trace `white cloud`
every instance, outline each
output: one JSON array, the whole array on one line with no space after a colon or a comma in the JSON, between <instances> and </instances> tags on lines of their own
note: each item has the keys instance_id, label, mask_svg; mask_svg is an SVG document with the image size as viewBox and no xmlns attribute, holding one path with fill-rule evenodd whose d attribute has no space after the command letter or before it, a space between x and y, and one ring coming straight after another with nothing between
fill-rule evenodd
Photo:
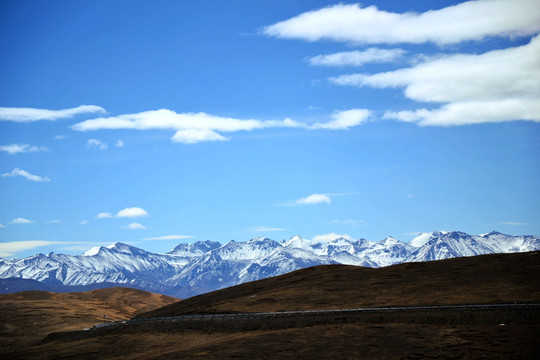
<instances>
[{"instance_id":1,"label":"white cloud","mask_svg":"<svg viewBox=\"0 0 540 360\"><path fill-rule=\"evenodd\" d=\"M139 207L133 207L129 208L126 208L120 211L116 214L116 217L121 218L128 218L145 217L149 216L148 212L145 210Z\"/></svg>"},{"instance_id":2,"label":"white cloud","mask_svg":"<svg viewBox=\"0 0 540 360\"><path fill-rule=\"evenodd\" d=\"M539 79L540 75L539 55L540 51L540 36L536 36L527 45L499 50L493 50L480 55L472 54L461 54L442 56L427 60L413 67L375 74L360 74L344 75L330 80L340 85L367 86L379 88L393 88L400 87L405 88L405 95L412 100L428 102L437 102L466 101L471 99L488 100L498 100L519 97L529 94L538 94L540 87Z\"/></svg>"},{"instance_id":3,"label":"white cloud","mask_svg":"<svg viewBox=\"0 0 540 360\"><path fill-rule=\"evenodd\" d=\"M179 113L166 109L160 109L161 110L148 111L132 114L126 114L113 117L99 118L87 120L76 124L71 127L78 131L90 131L103 129L107 129L111 130L116 129L149 130L155 129L170 130L175 130L176 132L171 141L189 143L194 143L204 141L222 141L227 140L220 132L252 131L258 129L277 127L305 127L307 126L289 119L264 121L252 119L245 120L211 115L204 113Z\"/></svg>"},{"instance_id":4,"label":"white cloud","mask_svg":"<svg viewBox=\"0 0 540 360\"><path fill-rule=\"evenodd\" d=\"M20 176L24 177L28 180L30 181L43 182L47 182L51 180L47 177L43 177L36 175L31 174L28 172L24 170L18 168L14 168L10 173L6 173L2 174L2 177L7 177Z\"/></svg>"},{"instance_id":5,"label":"white cloud","mask_svg":"<svg viewBox=\"0 0 540 360\"><path fill-rule=\"evenodd\" d=\"M283 228L272 227L262 226L256 226L258 227L253 227L249 229L249 231L258 232L272 232L283 231L287 231L287 229Z\"/></svg>"},{"instance_id":6,"label":"white cloud","mask_svg":"<svg viewBox=\"0 0 540 360\"><path fill-rule=\"evenodd\" d=\"M89 222L90 221L84 220L80 222L80 225L87 225Z\"/></svg>"},{"instance_id":7,"label":"white cloud","mask_svg":"<svg viewBox=\"0 0 540 360\"><path fill-rule=\"evenodd\" d=\"M109 212L102 212L98 214L95 218L97 219L114 218L112 217L119 218L130 218L145 217L149 216L148 212L142 208L138 207L130 207L119 211L114 215Z\"/></svg>"},{"instance_id":8,"label":"white cloud","mask_svg":"<svg viewBox=\"0 0 540 360\"><path fill-rule=\"evenodd\" d=\"M519 222L502 222L501 224L505 225L516 226L523 226L528 225L527 223Z\"/></svg>"},{"instance_id":9,"label":"white cloud","mask_svg":"<svg viewBox=\"0 0 540 360\"><path fill-rule=\"evenodd\" d=\"M214 141L226 141L230 139L212 130L206 129L187 129L185 130L178 130L171 139L174 142L184 143L188 144L192 144L201 142Z\"/></svg>"},{"instance_id":10,"label":"white cloud","mask_svg":"<svg viewBox=\"0 0 540 360\"><path fill-rule=\"evenodd\" d=\"M314 236L312 239L313 242L329 242L338 238L344 238L348 240L354 240L352 237L346 234L337 234L332 232L332 233L325 234Z\"/></svg>"},{"instance_id":11,"label":"white cloud","mask_svg":"<svg viewBox=\"0 0 540 360\"><path fill-rule=\"evenodd\" d=\"M310 204L308 205L323 203L331 203L331 199L329 195L323 194L313 194L295 201L295 204L299 205L303 205Z\"/></svg>"},{"instance_id":12,"label":"white cloud","mask_svg":"<svg viewBox=\"0 0 540 360\"><path fill-rule=\"evenodd\" d=\"M120 147L118 148L124 147L124 142L123 140L119 140L115 143L115 147Z\"/></svg>"},{"instance_id":13,"label":"white cloud","mask_svg":"<svg viewBox=\"0 0 540 360\"><path fill-rule=\"evenodd\" d=\"M282 206L286 207L304 205L314 205L324 203L331 203L333 197L349 196L359 194L356 192L350 192L346 193L338 193L316 194L312 194L306 197L292 201L287 202L285 203L277 204L274 206Z\"/></svg>"},{"instance_id":14,"label":"white cloud","mask_svg":"<svg viewBox=\"0 0 540 360\"><path fill-rule=\"evenodd\" d=\"M111 218L112 216L112 214L108 212L103 212L99 213L96 217L96 219Z\"/></svg>"},{"instance_id":15,"label":"white cloud","mask_svg":"<svg viewBox=\"0 0 540 360\"><path fill-rule=\"evenodd\" d=\"M143 229L147 229L148 228L144 225L136 222L133 222L126 226L125 228L135 230Z\"/></svg>"},{"instance_id":16,"label":"white cloud","mask_svg":"<svg viewBox=\"0 0 540 360\"><path fill-rule=\"evenodd\" d=\"M508 99L506 100L480 101L457 102L444 105L442 107L433 110L421 109L414 111L403 111L397 112L389 111L384 114L383 118L388 119L394 119L409 122L415 122L422 126L452 126L474 124L504 122L518 120L524 120L540 122L540 102L536 102L526 99Z\"/></svg>"},{"instance_id":17,"label":"white cloud","mask_svg":"<svg viewBox=\"0 0 540 360\"><path fill-rule=\"evenodd\" d=\"M540 36L536 36L527 45L488 52L479 55L463 54L444 56L427 60L413 67L375 74L354 74L341 76L330 80L340 85L365 86L380 88L404 88L405 97L421 102L443 103L442 107L431 110L423 108L412 111L387 111L382 118L418 123L420 125L447 126L518 120L540 121L540 102L538 96L540 92Z\"/></svg>"},{"instance_id":18,"label":"white cloud","mask_svg":"<svg viewBox=\"0 0 540 360\"><path fill-rule=\"evenodd\" d=\"M105 143L97 139L89 139L87 142L87 148L96 148L102 151L107 149L108 147L109 146Z\"/></svg>"},{"instance_id":19,"label":"white cloud","mask_svg":"<svg viewBox=\"0 0 540 360\"><path fill-rule=\"evenodd\" d=\"M9 222L11 224L29 224L34 222L35 221L24 218L19 217Z\"/></svg>"},{"instance_id":20,"label":"white cloud","mask_svg":"<svg viewBox=\"0 0 540 360\"><path fill-rule=\"evenodd\" d=\"M64 118L71 118L79 114L92 113L106 113L105 109L99 106L91 105L81 105L80 107L58 110L54 110L30 108L16 108L0 107L0 120L3 120L19 122L29 122L43 120L48 120L52 121Z\"/></svg>"},{"instance_id":21,"label":"white cloud","mask_svg":"<svg viewBox=\"0 0 540 360\"><path fill-rule=\"evenodd\" d=\"M354 51L340 52L332 54L315 56L308 59L308 60L311 65L327 66L360 66L369 63L382 63L394 61L402 56L406 52L401 49L389 49L369 48L362 51Z\"/></svg>"},{"instance_id":22,"label":"white cloud","mask_svg":"<svg viewBox=\"0 0 540 360\"><path fill-rule=\"evenodd\" d=\"M311 127L314 129L339 130L345 130L351 127L357 126L363 124L368 120L370 115L370 111L366 109L351 109L344 111L337 111L333 113L331 117L332 119L331 121L323 123L316 123Z\"/></svg>"},{"instance_id":23,"label":"white cloud","mask_svg":"<svg viewBox=\"0 0 540 360\"><path fill-rule=\"evenodd\" d=\"M0 228L4 228L6 227L2 224L0 224Z\"/></svg>"},{"instance_id":24,"label":"white cloud","mask_svg":"<svg viewBox=\"0 0 540 360\"><path fill-rule=\"evenodd\" d=\"M52 139L57 140L63 140L68 136L64 135L57 135Z\"/></svg>"},{"instance_id":25,"label":"white cloud","mask_svg":"<svg viewBox=\"0 0 540 360\"><path fill-rule=\"evenodd\" d=\"M150 241L155 240L181 240L186 239L195 238L195 236L187 235L165 235L167 236L151 237L150 237L142 239L142 240L146 240Z\"/></svg>"},{"instance_id":26,"label":"white cloud","mask_svg":"<svg viewBox=\"0 0 540 360\"><path fill-rule=\"evenodd\" d=\"M63 222L62 221L57 219L55 219L47 221L47 223L55 223L59 224Z\"/></svg>"},{"instance_id":27,"label":"white cloud","mask_svg":"<svg viewBox=\"0 0 540 360\"><path fill-rule=\"evenodd\" d=\"M304 13L290 19L263 28L262 32L269 36L284 38L295 38L309 41L328 40L368 44L387 43L419 43L432 42L438 44L448 44L471 40L480 40L490 36L499 36L514 37L534 34L540 30L540 13L537 0L481 0L465 2L438 10L433 10L422 13L394 13L380 10L375 6L362 7L358 4L340 4Z\"/></svg>"},{"instance_id":28,"label":"white cloud","mask_svg":"<svg viewBox=\"0 0 540 360\"><path fill-rule=\"evenodd\" d=\"M57 243L53 241L31 240L29 241L20 241L4 242L0 243L0 257L7 257L12 256L17 253L35 248L49 245Z\"/></svg>"},{"instance_id":29,"label":"white cloud","mask_svg":"<svg viewBox=\"0 0 540 360\"><path fill-rule=\"evenodd\" d=\"M42 152L47 151L49 150L45 147L41 146L35 146L27 144L12 144L8 145L4 145L0 146L0 151L4 151L10 154L24 153L35 152Z\"/></svg>"}]
</instances>

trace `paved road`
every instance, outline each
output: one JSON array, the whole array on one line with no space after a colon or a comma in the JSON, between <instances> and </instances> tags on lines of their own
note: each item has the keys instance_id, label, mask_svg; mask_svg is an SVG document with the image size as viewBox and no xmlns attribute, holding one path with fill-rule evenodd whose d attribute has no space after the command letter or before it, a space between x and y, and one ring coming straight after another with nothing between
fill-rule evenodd
<instances>
[{"instance_id":1,"label":"paved road","mask_svg":"<svg viewBox=\"0 0 540 360\"><path fill-rule=\"evenodd\" d=\"M521 304L513 303L511 304L483 304L461 305L444 305L422 306L381 307L377 307L346 309L322 310L296 311L267 312L251 313L239 313L187 315L167 317L160 317L111 322L104 323L95 325L92 329L113 326L127 325L144 322L164 322L187 321L217 320L232 319L252 319L272 317L285 317L315 315L334 315L354 313L372 313L395 312L422 312L444 310L484 310L507 309L540 309L540 303L531 303Z\"/></svg>"}]
</instances>

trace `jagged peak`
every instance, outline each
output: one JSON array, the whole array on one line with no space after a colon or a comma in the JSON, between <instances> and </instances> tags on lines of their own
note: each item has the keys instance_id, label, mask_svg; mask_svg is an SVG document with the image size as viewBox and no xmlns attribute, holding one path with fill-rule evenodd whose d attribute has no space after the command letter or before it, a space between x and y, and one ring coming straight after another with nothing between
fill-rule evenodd
<instances>
[{"instance_id":1,"label":"jagged peak","mask_svg":"<svg viewBox=\"0 0 540 360\"><path fill-rule=\"evenodd\" d=\"M91 248L82 254L84 255L82 256L92 256L96 255L100 252L103 247L101 246L96 246Z\"/></svg>"},{"instance_id":2,"label":"jagged peak","mask_svg":"<svg viewBox=\"0 0 540 360\"><path fill-rule=\"evenodd\" d=\"M249 243L262 242L275 241L273 240L263 236L259 236L254 238L253 238L248 241Z\"/></svg>"},{"instance_id":3,"label":"jagged peak","mask_svg":"<svg viewBox=\"0 0 540 360\"><path fill-rule=\"evenodd\" d=\"M502 233L495 230L492 230L491 232L483 234L480 234L481 237L495 236L498 235L506 235Z\"/></svg>"},{"instance_id":4,"label":"jagged peak","mask_svg":"<svg viewBox=\"0 0 540 360\"><path fill-rule=\"evenodd\" d=\"M120 242L116 242L111 245L107 246L106 248L113 251L129 254L136 255L140 255L146 253L146 251L137 247L124 243Z\"/></svg>"},{"instance_id":5,"label":"jagged peak","mask_svg":"<svg viewBox=\"0 0 540 360\"><path fill-rule=\"evenodd\" d=\"M131 246L121 242L115 242L112 244L107 246L108 249L115 249L127 247L127 248L131 247Z\"/></svg>"},{"instance_id":6,"label":"jagged peak","mask_svg":"<svg viewBox=\"0 0 540 360\"><path fill-rule=\"evenodd\" d=\"M399 243L400 241L395 238L391 236L387 236L387 237L379 241L379 244L395 243Z\"/></svg>"},{"instance_id":7,"label":"jagged peak","mask_svg":"<svg viewBox=\"0 0 540 360\"><path fill-rule=\"evenodd\" d=\"M166 254L173 254L180 252L185 252L201 250L206 250L210 251L223 245L216 241L206 240L204 241L198 241L191 243L181 243L177 244L174 248L167 252Z\"/></svg>"}]
</instances>

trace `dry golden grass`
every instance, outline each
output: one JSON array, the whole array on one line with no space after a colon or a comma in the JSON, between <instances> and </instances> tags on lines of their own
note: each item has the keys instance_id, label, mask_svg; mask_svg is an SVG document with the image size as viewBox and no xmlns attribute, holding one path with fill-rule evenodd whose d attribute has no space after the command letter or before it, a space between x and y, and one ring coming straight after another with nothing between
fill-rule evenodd
<instances>
[{"instance_id":1,"label":"dry golden grass","mask_svg":"<svg viewBox=\"0 0 540 360\"><path fill-rule=\"evenodd\" d=\"M105 289L72 293L55 293L40 291L26 291L14 294L0 295L0 354L3 349L32 345L41 340L49 333L57 331L80 330L102 322L128 319L141 312L152 310L177 301L175 298L134 289L115 287Z\"/></svg>"}]
</instances>

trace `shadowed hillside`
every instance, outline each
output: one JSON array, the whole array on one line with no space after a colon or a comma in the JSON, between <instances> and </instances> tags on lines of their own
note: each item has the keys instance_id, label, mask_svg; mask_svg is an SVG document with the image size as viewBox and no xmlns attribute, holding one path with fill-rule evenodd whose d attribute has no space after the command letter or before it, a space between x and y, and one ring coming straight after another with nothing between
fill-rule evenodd
<instances>
[{"instance_id":1,"label":"shadowed hillside","mask_svg":"<svg viewBox=\"0 0 540 360\"><path fill-rule=\"evenodd\" d=\"M114 287L99 290L71 293L56 293L40 291L28 291L0 296L0 348L31 344L42 339L49 333L57 331L78 330L108 321L128 319L141 312L152 310L179 300L168 296L150 293L145 291L127 288Z\"/></svg>"},{"instance_id":2,"label":"shadowed hillside","mask_svg":"<svg viewBox=\"0 0 540 360\"><path fill-rule=\"evenodd\" d=\"M339 265L325 265L300 270L276 277L248 283L187 299L138 316L143 317L169 316L196 313L257 312L291 310L306 310L352 308L375 306L408 305L494 303L529 302L540 301L540 251L531 253L499 254L478 256L420 263L407 263L378 269Z\"/></svg>"}]
</instances>

